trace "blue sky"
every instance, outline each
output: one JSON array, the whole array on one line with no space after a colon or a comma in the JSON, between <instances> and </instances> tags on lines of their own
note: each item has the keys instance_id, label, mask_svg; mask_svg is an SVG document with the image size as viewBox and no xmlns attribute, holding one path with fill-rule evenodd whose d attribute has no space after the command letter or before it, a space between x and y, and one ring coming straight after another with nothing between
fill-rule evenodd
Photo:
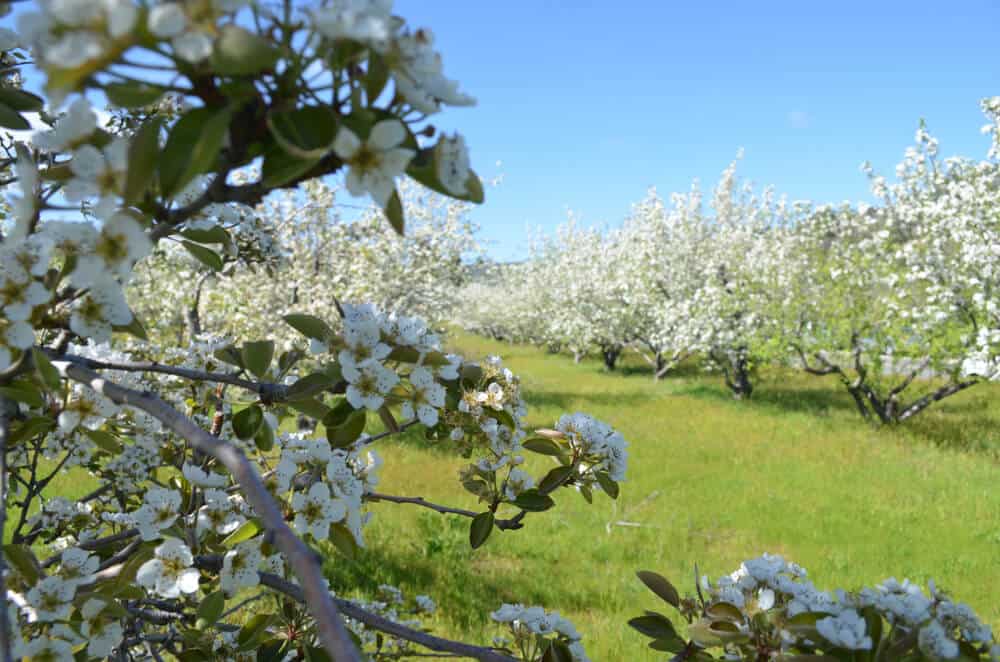
<instances>
[{"instance_id":1,"label":"blue sky","mask_svg":"<svg viewBox=\"0 0 1000 662\"><path fill-rule=\"evenodd\" d=\"M940 140L943 154L984 157L989 142L978 131L984 120L978 108L979 98L1000 94L1000 3L995 0L880 0L719 2L506 0L502 2L397 0L395 10L412 24L433 28L449 74L480 100L476 108L447 110L434 124L467 135L475 167L483 175L504 174L504 182L474 214L493 255L505 259L525 256L529 227L554 228L572 207L586 224L618 223L653 184L663 193L687 189L697 176L708 189L741 146L746 150L740 174L799 199L831 201L868 199L867 180L858 168L866 158L888 176L909 144L921 116Z\"/></svg>"}]
</instances>

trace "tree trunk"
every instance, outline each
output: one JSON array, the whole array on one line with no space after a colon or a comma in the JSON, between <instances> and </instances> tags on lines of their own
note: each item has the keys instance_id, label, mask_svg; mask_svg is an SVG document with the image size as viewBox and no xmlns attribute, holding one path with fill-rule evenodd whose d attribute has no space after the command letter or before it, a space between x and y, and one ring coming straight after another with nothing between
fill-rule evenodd
<instances>
[{"instance_id":1,"label":"tree trunk","mask_svg":"<svg viewBox=\"0 0 1000 662\"><path fill-rule=\"evenodd\" d=\"M724 357L715 356L715 361L721 364L726 384L731 392L734 399L739 400L749 399L754 391L750 373L750 362L745 348L740 348Z\"/></svg>"},{"instance_id":2,"label":"tree trunk","mask_svg":"<svg viewBox=\"0 0 1000 662\"><path fill-rule=\"evenodd\" d=\"M617 361L621 353L622 349L620 345L613 345L611 346L602 346L601 350L604 366L607 371L615 371Z\"/></svg>"},{"instance_id":3,"label":"tree trunk","mask_svg":"<svg viewBox=\"0 0 1000 662\"><path fill-rule=\"evenodd\" d=\"M582 360L586 353L585 351L581 350L573 350L573 356L574 364L579 364Z\"/></svg>"},{"instance_id":4,"label":"tree trunk","mask_svg":"<svg viewBox=\"0 0 1000 662\"><path fill-rule=\"evenodd\" d=\"M667 373L667 362L661 351L655 354L654 364L653 381L657 382Z\"/></svg>"}]
</instances>

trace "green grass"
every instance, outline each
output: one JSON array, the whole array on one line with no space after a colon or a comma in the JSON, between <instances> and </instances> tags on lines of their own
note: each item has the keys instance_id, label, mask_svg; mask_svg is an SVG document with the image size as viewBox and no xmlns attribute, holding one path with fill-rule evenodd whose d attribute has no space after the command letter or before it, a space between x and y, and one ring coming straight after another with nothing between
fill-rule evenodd
<instances>
[{"instance_id":1,"label":"green grass","mask_svg":"<svg viewBox=\"0 0 1000 662\"><path fill-rule=\"evenodd\" d=\"M629 476L617 503L600 496L592 506L570 489L556 494L557 508L528 518L524 530L494 534L482 549L472 552L467 545L467 520L444 517L416 507L373 504L375 517L366 531L370 549L356 562L332 557L326 565L335 586L347 593L357 586L372 588L384 582L436 598L442 615L434 624L436 631L487 643L496 632L485 615L504 601L520 601L558 610L576 623L594 660L661 660L644 648L644 638L626 627L627 619L658 603L632 574L638 569L654 569L673 579L683 593L690 589L695 565L714 578L764 551L781 553L807 567L815 583L825 588L869 586L891 575L925 581L930 578L976 608L989 623L1000 626L1000 495L996 452L1000 445L1000 388L980 386L937 405L903 427L878 430L863 423L837 382L783 370L762 376L752 402L732 402L719 377L689 373L654 384L638 363L627 362L620 374L603 373L595 360L579 364L535 349L460 335L452 343L467 356L499 353L523 380L532 426L551 426L562 412L584 410L615 425L630 442ZM379 448L386 461L379 490L475 509L475 504L456 481L462 459L411 436ZM623 520L640 526L618 526Z\"/></svg>"},{"instance_id":2,"label":"green grass","mask_svg":"<svg viewBox=\"0 0 1000 662\"><path fill-rule=\"evenodd\" d=\"M369 506L375 517L366 530L368 548L355 561L333 554L325 564L334 589L347 596L391 582L412 595L426 592L438 602L440 615L428 622L438 633L487 644L498 631L486 616L502 602L525 602L560 611L578 626L594 660L654 660L641 637L625 625L630 617L661 606L632 574L639 569L653 569L670 577L684 593L690 589L695 565L714 578L764 551L780 553L807 567L819 587L859 587L893 575L923 581L931 578L974 607L988 622L1000 627L1000 492L997 488L1000 443L1000 387L980 386L947 400L897 429L875 429L863 423L836 381L780 370L761 376L752 402L731 401L719 377L686 370L655 385L639 361L627 360L618 374L603 373L597 361L574 362L533 348L506 345L458 334L453 347L471 358L496 352L522 377L532 426L551 426L562 412L585 411L614 424L630 443L629 474L617 503L599 495L591 506L571 489L556 494L556 509L527 518L524 530L494 533L481 550L468 549L468 519L442 516L418 507L380 503ZM416 434L379 445L385 461L379 490L474 509L476 501L459 486L457 471L465 462L443 445L433 446ZM93 485L74 473L55 480L51 492L77 497ZM535 458L531 465L541 473L545 458Z\"/></svg>"}]
</instances>

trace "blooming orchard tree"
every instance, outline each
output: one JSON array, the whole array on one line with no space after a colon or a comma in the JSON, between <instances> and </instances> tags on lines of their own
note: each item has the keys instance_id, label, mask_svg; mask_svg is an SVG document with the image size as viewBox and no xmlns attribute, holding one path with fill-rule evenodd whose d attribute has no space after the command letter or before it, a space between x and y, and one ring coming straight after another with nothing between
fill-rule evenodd
<instances>
[{"instance_id":1,"label":"blooming orchard tree","mask_svg":"<svg viewBox=\"0 0 1000 662\"><path fill-rule=\"evenodd\" d=\"M898 183L889 186L883 178L872 175L873 191L880 199L879 206L820 208L799 230L803 251L794 285L798 290L794 300L800 308L798 335L791 341L807 370L818 375L836 374L850 393L862 415L886 424L905 420L943 399L997 375L997 340L1000 336L997 313L997 258L1000 253L997 182L1000 174L996 161L977 162L966 159L939 160L937 142L920 126L916 144L897 168Z\"/></svg>"},{"instance_id":2,"label":"blooming orchard tree","mask_svg":"<svg viewBox=\"0 0 1000 662\"><path fill-rule=\"evenodd\" d=\"M19 35L3 34L7 72L31 59L44 77L47 101L20 88L20 77L7 74L0 89L0 125L30 135L5 142L9 207L0 238L0 492L10 534L0 566L0 656L37 659L362 659L398 659L425 650L486 660L587 659L578 631L552 611L502 605L493 617L512 635L504 644L477 646L434 636L410 617L435 609L427 595L408 600L390 586L371 603L332 595L319 568L322 554L355 554L365 543L366 504L374 500L426 508L470 521L470 545L480 547L494 530L514 531L528 524L528 514L550 509L562 486L616 496L626 468L626 441L608 426L581 413L561 418L552 430L529 434L519 380L494 357L476 364L442 352L439 339L413 309L440 315L460 283L471 241L465 206L484 197L460 135L439 135L426 120L443 106L473 103L445 76L430 30L411 30L386 1L271 5L229 0L198 3L69 0L34 4L17 15ZM413 426L471 458L460 479L469 494L469 509L378 491L378 443ZM332 191L316 179L341 172L351 195L369 195L379 208L352 223L331 222ZM47 492L53 477L71 467L93 476L96 488L73 503ZM538 477L521 468L527 451L551 456L554 468ZM324 424L320 437L286 432L299 414ZM402 241L387 239L385 221L400 234L409 215L411 233ZM417 192L407 177L459 204ZM114 112L100 114L91 103L107 99ZM31 132L30 113L49 128ZM394 309L350 300L362 296Z\"/></svg>"},{"instance_id":3,"label":"blooming orchard tree","mask_svg":"<svg viewBox=\"0 0 1000 662\"><path fill-rule=\"evenodd\" d=\"M468 218L469 203L443 197L404 179L398 187L409 228L403 237L391 231L378 209L366 208L353 220L342 219L333 188L315 179L304 184L300 192L286 191L253 209L235 210L231 232L238 233L235 255L225 255L225 244L218 244L223 265L202 263L184 247L168 243L140 265L130 287L137 292L169 291L178 297L171 316L152 314L165 306L150 296L132 297L147 306L136 311L145 319L163 319L157 330L172 338L182 335L184 326L191 334L252 335L269 334L283 346L293 341L295 333L273 329L272 319L296 311L325 316L336 310L336 301L369 301L384 309L415 313L434 325L448 318L456 303L459 289L468 278L471 259L477 257L480 249L474 238L475 227Z\"/></svg>"}]
</instances>

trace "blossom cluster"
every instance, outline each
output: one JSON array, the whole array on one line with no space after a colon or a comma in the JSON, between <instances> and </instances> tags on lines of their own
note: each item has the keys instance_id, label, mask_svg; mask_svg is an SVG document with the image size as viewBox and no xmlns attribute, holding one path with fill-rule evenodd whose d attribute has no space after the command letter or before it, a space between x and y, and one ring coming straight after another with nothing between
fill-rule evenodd
<instances>
[{"instance_id":1,"label":"blossom cluster","mask_svg":"<svg viewBox=\"0 0 1000 662\"><path fill-rule=\"evenodd\" d=\"M766 554L743 562L737 570L712 582L706 577L700 578L698 598L681 600L667 580L653 573L640 573L640 577L656 594L680 611L693 624L687 629L692 642L703 648L720 648L736 659L756 659L760 655L832 654L855 651L874 651L894 647L896 659L911 651L930 659L1000 658L1000 648L989 625L981 621L967 604L955 602L930 581L927 592L912 582L890 578L875 586L853 591L823 591L808 580L806 570L778 555ZM675 634L666 638L664 628L655 629L654 621L661 623L667 618L652 611L632 621L633 627L676 648L686 645Z\"/></svg>"},{"instance_id":2,"label":"blossom cluster","mask_svg":"<svg viewBox=\"0 0 1000 662\"><path fill-rule=\"evenodd\" d=\"M544 608L536 606L528 607L521 604L504 604L489 615L493 620L508 627L511 637L497 637L494 641L495 645L519 651L522 660L535 660L544 655L550 646L561 646L574 662L589 662L579 633L573 624L557 612L547 612Z\"/></svg>"}]
</instances>

